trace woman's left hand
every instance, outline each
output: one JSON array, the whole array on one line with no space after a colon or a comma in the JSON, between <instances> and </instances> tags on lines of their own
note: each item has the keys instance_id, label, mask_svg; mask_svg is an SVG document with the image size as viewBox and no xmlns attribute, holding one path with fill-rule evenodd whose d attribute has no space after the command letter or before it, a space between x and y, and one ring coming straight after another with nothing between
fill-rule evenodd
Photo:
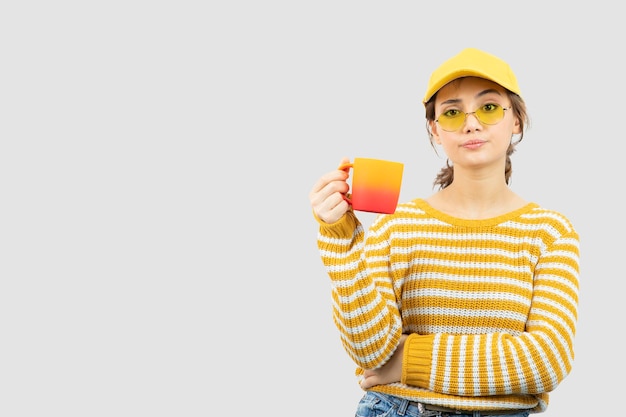
<instances>
[{"instance_id":1,"label":"woman's left hand","mask_svg":"<svg viewBox=\"0 0 626 417\"><path fill-rule=\"evenodd\" d=\"M408 336L403 334L401 337L399 344L393 355L386 364L379 368L371 370L364 370L363 378L360 384L361 388L366 389L370 388L376 385L382 385L401 381L404 342Z\"/></svg>"}]
</instances>

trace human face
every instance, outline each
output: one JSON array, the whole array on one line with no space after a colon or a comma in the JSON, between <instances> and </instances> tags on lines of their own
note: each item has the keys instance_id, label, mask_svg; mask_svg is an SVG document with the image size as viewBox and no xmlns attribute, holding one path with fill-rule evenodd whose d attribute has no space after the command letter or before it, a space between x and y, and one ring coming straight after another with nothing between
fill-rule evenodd
<instances>
[{"instance_id":1,"label":"human face","mask_svg":"<svg viewBox=\"0 0 626 417\"><path fill-rule=\"evenodd\" d=\"M436 96L435 107L435 120L442 118L442 115L456 112L465 115L465 119L458 129L451 131L445 131L437 121L431 121L430 126L434 141L442 146L448 157L455 166L462 167L474 167L492 164L499 166L505 163L507 150L513 135L521 132L519 120L514 116L506 90L496 83L485 79L473 77L466 77L454 81L441 88ZM476 113L479 108L489 110L497 106L505 110L502 119L494 123L483 116L482 123Z\"/></svg>"}]
</instances>

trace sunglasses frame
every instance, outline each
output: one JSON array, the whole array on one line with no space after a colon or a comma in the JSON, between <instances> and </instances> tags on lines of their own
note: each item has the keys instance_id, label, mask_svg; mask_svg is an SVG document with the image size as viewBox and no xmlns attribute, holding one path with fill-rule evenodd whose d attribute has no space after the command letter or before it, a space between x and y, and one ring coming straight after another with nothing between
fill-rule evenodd
<instances>
[{"instance_id":1,"label":"sunglasses frame","mask_svg":"<svg viewBox=\"0 0 626 417\"><path fill-rule=\"evenodd\" d=\"M497 104L494 104L499 107L503 109L502 118L497 121L493 123L487 123L481 120L477 112L481 109L478 109L472 112L461 112L464 116L458 127L454 129L450 130L444 128L438 118L434 121L445 131L450 132L454 132L458 130L463 126L467 119L467 115L474 115L479 122L484 125L496 125L504 119L506 110L511 110L512 106L507 107L503 107Z\"/></svg>"}]
</instances>

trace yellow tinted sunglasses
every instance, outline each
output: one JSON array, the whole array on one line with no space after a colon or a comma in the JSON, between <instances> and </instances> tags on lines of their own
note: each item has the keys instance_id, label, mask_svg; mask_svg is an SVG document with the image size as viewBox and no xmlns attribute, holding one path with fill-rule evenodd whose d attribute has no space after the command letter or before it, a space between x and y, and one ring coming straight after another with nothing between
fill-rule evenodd
<instances>
[{"instance_id":1,"label":"yellow tinted sunglasses","mask_svg":"<svg viewBox=\"0 0 626 417\"><path fill-rule=\"evenodd\" d=\"M511 109L511 107L505 108L497 104L490 103L482 106L474 112L465 113L457 109L450 109L440 115L437 120L435 120L444 131L452 132L457 130L462 127L466 120L467 115L473 114L477 118L480 123L487 125L494 125L500 122L504 117L505 111Z\"/></svg>"}]
</instances>

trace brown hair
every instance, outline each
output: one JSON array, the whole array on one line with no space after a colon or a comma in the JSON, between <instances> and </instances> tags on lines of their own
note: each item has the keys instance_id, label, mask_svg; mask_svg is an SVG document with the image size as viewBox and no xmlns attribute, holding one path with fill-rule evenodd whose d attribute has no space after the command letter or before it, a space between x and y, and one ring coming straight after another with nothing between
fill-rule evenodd
<instances>
[{"instance_id":1,"label":"brown hair","mask_svg":"<svg viewBox=\"0 0 626 417\"><path fill-rule=\"evenodd\" d=\"M516 141L512 141L508 147L504 174L506 183L509 184L512 172L512 165L510 157L515 151L516 145L520 143L523 138L524 131L529 127L530 123L525 103L520 96L510 91L506 90L508 96L511 102L512 109L514 116L518 118L520 122L520 132L519 137ZM452 183L454 176L454 167L450 165L449 160L446 160L446 165L440 170L433 183L433 188L439 185L439 189L444 189ZM431 98L425 105L426 121L426 127L431 145L435 151L437 153L429 123L435 120L435 101L437 94L434 94Z\"/></svg>"}]
</instances>

